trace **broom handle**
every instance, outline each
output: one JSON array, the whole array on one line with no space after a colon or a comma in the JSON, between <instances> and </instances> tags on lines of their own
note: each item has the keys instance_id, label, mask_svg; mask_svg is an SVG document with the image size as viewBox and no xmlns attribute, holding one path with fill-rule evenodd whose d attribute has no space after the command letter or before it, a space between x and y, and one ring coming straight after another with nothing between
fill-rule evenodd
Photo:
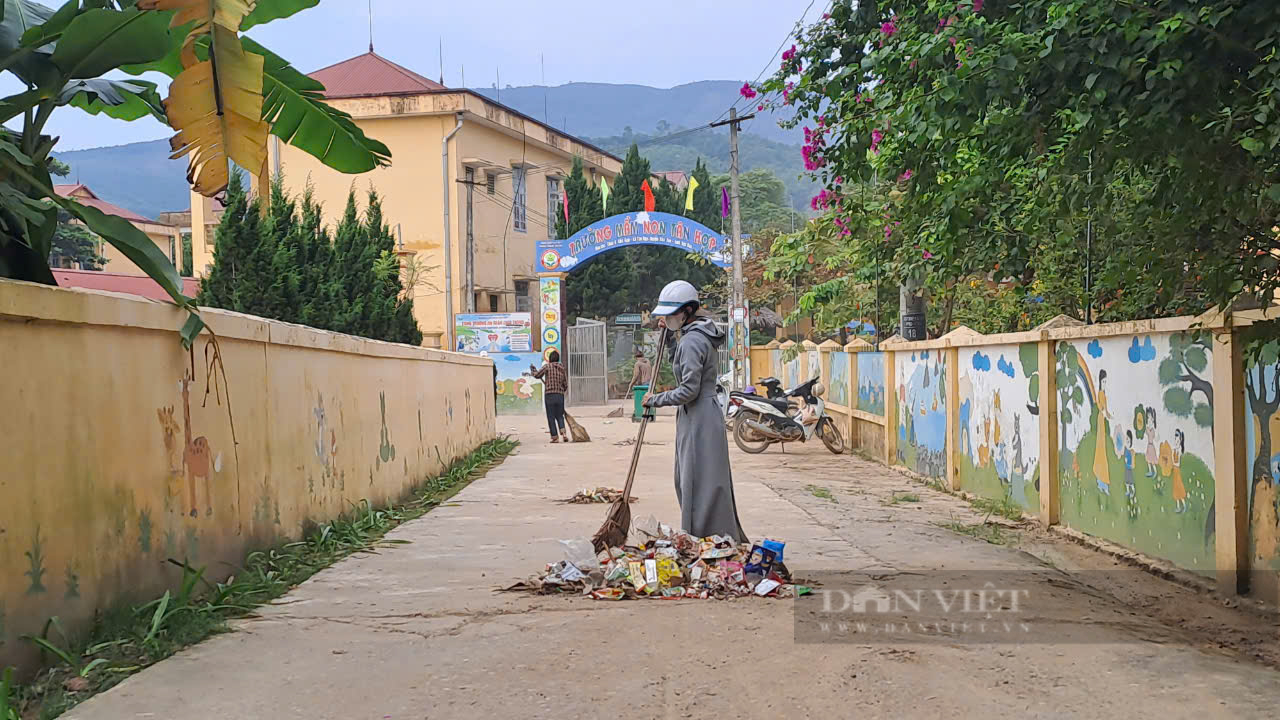
<instances>
[{"instance_id":1,"label":"broom handle","mask_svg":"<svg viewBox=\"0 0 1280 720\"><path fill-rule=\"evenodd\" d=\"M651 416L649 412L643 412L625 486L623 490L622 497L624 502L629 498L635 477L646 428ZM664 328L661 333L658 345L658 350L650 380L649 389L646 393L646 397L651 394L657 382L666 342L668 331ZM645 411L651 408L644 408Z\"/></svg>"}]
</instances>

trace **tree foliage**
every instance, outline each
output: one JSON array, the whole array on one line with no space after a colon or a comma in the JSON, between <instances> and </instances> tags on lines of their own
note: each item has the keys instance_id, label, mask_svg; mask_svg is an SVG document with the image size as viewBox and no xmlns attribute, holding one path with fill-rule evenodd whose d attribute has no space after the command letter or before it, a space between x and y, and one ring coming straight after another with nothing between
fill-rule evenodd
<instances>
[{"instance_id":1,"label":"tree foliage","mask_svg":"<svg viewBox=\"0 0 1280 720\"><path fill-rule=\"evenodd\" d=\"M1237 0L929 0L914 3L838 0L820 21L799 31L796 46L784 53L781 68L758 87L769 105L790 105L806 128L805 167L823 186L814 204L829 213L841 234L825 256L847 270L846 285L866 284L865 271L845 261L872 263L890 286L922 273L932 294L955 307L970 280L993 281L1010 296L1009 314L1020 321L1030 298L1047 312L1112 320L1186 313L1230 304L1243 296L1269 301L1280 284L1277 262L1280 175L1275 148L1280 141L1280 4ZM1083 284L1087 264L1092 270L1092 286Z\"/></svg>"},{"instance_id":2,"label":"tree foliage","mask_svg":"<svg viewBox=\"0 0 1280 720\"><path fill-rule=\"evenodd\" d=\"M380 198L371 190L363 216L358 211L354 194L349 195L344 214L332 236L322 224L322 213L308 189L299 202L285 193L280 175L274 177L265 213L260 199L248 197L237 174L231 177L225 212L217 230L213 268L203 283L198 303L375 339L420 345L423 337L414 320L412 296L404 291L390 228L382 214ZM393 266L384 261L390 256Z\"/></svg>"},{"instance_id":3,"label":"tree foliage","mask_svg":"<svg viewBox=\"0 0 1280 720\"><path fill-rule=\"evenodd\" d=\"M99 253L99 239L80 224L71 222L70 213L59 212L57 225L52 238L49 262L50 266L57 268L69 266L85 270L102 270L107 260Z\"/></svg>"},{"instance_id":4,"label":"tree foliage","mask_svg":"<svg viewBox=\"0 0 1280 720\"><path fill-rule=\"evenodd\" d=\"M315 0L68 0L55 10L32 0L0 0L0 68L16 77L25 90L0 100L0 123L21 122L21 130L0 132L0 276L55 284L48 263L61 209L106 241L158 283L190 315L181 333L188 345L203 327L189 299L182 295L180 273L147 236L130 223L54 193L47 160L57 140L42 134L53 112L68 106L126 121L150 115L178 131L171 143L178 155L190 155L189 178L200 192L211 196L227 186L229 158L256 170L262 166L268 131L343 172L361 172L389 161L386 147L360 133L348 115L327 106L321 99L321 86L239 32L256 25L292 15L317 4ZM136 75L158 71L173 78L167 100L162 102L153 81L111 76L118 71Z\"/></svg>"}]
</instances>

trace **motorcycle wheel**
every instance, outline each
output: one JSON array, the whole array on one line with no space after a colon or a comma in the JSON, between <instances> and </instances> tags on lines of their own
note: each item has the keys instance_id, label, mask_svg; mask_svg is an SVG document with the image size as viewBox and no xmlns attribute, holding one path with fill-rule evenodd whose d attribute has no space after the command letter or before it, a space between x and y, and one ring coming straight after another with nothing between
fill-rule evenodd
<instances>
[{"instance_id":1,"label":"motorcycle wheel","mask_svg":"<svg viewBox=\"0 0 1280 720\"><path fill-rule=\"evenodd\" d=\"M836 425L828 417L821 420L817 431L827 449L834 454L838 455L844 453L845 445L843 437Z\"/></svg>"},{"instance_id":2,"label":"motorcycle wheel","mask_svg":"<svg viewBox=\"0 0 1280 720\"><path fill-rule=\"evenodd\" d=\"M735 443L742 451L751 454L758 454L763 452L768 448L772 441L767 439L761 440L751 440L753 434L746 424L747 413L740 412L735 416L733 432Z\"/></svg>"}]
</instances>

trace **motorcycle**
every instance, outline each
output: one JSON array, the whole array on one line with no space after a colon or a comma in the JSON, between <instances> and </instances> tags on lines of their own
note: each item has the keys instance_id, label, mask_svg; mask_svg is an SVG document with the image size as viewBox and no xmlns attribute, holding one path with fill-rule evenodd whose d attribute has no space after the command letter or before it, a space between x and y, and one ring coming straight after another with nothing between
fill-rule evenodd
<instances>
[{"instance_id":1,"label":"motorcycle","mask_svg":"<svg viewBox=\"0 0 1280 720\"><path fill-rule=\"evenodd\" d=\"M845 447L843 437L832 418L825 413L825 404L822 399L825 389L817 376L789 391L782 392L776 379L767 378L760 381L769 391L766 397L735 392L730 394L730 402L736 406L732 427L735 443L745 452L753 454L761 453L774 443L805 442L817 435L832 454L843 454ZM792 398L802 401L803 405L792 403Z\"/></svg>"}]
</instances>

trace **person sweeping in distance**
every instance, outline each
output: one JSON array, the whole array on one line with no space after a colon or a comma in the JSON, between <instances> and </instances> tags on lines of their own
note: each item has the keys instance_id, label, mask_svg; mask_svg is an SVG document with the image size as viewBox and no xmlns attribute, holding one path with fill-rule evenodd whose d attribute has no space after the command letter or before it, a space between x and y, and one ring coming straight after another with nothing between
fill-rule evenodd
<instances>
[{"instance_id":1,"label":"person sweeping in distance","mask_svg":"<svg viewBox=\"0 0 1280 720\"><path fill-rule=\"evenodd\" d=\"M544 381L544 404L552 443L558 443L562 434L566 443L571 441L570 434L566 431L565 408L565 394L568 388L567 373L560 361L560 353L556 350L551 350L547 356L547 360L539 369L530 364L530 372L525 374Z\"/></svg>"},{"instance_id":2,"label":"person sweeping in distance","mask_svg":"<svg viewBox=\"0 0 1280 720\"><path fill-rule=\"evenodd\" d=\"M740 543L749 542L737 515L723 415L715 393L718 372L718 347L725 342L725 334L700 307L698 292L689 282L678 280L665 285L653 314L666 333L681 333L675 345L673 367L677 387L669 391L647 395L642 402L647 408L678 406L675 451L675 489L681 509L681 528L695 537L726 535Z\"/></svg>"}]
</instances>

